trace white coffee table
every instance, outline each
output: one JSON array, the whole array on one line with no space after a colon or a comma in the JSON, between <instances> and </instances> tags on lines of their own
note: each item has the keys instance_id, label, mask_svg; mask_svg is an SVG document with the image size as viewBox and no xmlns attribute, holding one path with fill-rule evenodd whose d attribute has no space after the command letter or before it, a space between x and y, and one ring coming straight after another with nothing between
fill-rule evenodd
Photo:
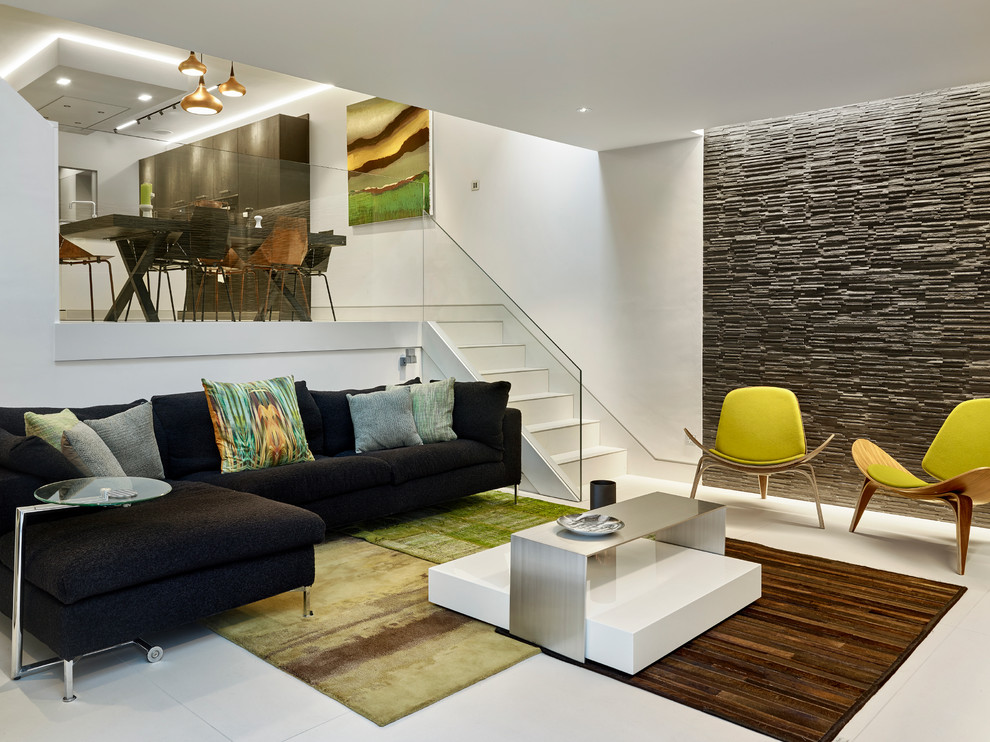
<instances>
[{"instance_id":1,"label":"white coffee table","mask_svg":"<svg viewBox=\"0 0 990 742\"><path fill-rule=\"evenodd\" d=\"M576 661L594 660L629 673L636 672L748 605L761 595L761 565L724 557L724 506L659 492L599 509L623 521L626 527L608 536L592 537L573 535L554 522L515 533L510 544L430 568L430 601L504 628L516 635ZM655 541L640 538L655 533Z\"/></svg>"}]
</instances>

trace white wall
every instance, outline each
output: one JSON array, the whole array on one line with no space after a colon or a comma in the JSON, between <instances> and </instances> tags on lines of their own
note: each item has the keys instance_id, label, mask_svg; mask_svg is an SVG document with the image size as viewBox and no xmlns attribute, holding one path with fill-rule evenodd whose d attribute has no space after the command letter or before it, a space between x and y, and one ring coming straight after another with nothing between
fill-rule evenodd
<instances>
[{"instance_id":1,"label":"white wall","mask_svg":"<svg viewBox=\"0 0 990 742\"><path fill-rule=\"evenodd\" d=\"M84 136L65 129L58 134L58 165L97 171L97 214L138 214L139 193L138 160L162 151L167 147L162 142L134 137L124 137L97 131ZM60 267L60 307L77 319L88 319L90 310L89 279L86 267L77 265ZM117 289L123 283L126 272L115 244L97 240L78 240L79 245L92 253L111 256L111 265ZM106 265L93 266L93 289L97 320L103 317L112 302ZM90 218L91 206L82 204L68 211L71 221ZM184 285L180 280L174 288L176 296L181 300ZM167 307L167 297L163 308Z\"/></svg>"},{"instance_id":2,"label":"white wall","mask_svg":"<svg viewBox=\"0 0 990 742\"><path fill-rule=\"evenodd\" d=\"M681 428L701 429L702 187L703 142L701 138L602 153L593 152L438 114L435 118L436 214L439 222L582 368L585 384L658 459L687 462L697 458L685 441ZM631 471L644 474L651 460L636 459ZM471 180L480 180L480 190L470 191Z\"/></svg>"}]
</instances>

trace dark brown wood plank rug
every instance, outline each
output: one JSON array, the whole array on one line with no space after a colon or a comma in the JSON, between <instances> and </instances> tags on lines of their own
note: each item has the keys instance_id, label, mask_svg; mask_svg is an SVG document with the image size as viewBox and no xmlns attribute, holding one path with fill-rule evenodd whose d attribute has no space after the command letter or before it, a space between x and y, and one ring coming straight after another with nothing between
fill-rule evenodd
<instances>
[{"instance_id":1,"label":"dark brown wood plank rug","mask_svg":"<svg viewBox=\"0 0 990 742\"><path fill-rule=\"evenodd\" d=\"M825 742L831 740L906 659L967 589L963 587L777 549L727 538L726 555L762 564L763 594L760 599L675 652L632 676L589 661L583 666L645 690L787 742Z\"/></svg>"}]
</instances>

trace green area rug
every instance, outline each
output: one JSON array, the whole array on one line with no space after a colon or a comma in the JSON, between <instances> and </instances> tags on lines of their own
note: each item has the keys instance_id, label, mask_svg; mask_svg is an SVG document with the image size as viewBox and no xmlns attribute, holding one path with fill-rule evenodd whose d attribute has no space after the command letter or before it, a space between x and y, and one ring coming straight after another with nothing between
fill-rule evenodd
<instances>
[{"instance_id":1,"label":"green area rug","mask_svg":"<svg viewBox=\"0 0 990 742\"><path fill-rule=\"evenodd\" d=\"M302 619L302 593L286 593L211 617L202 622L215 632L382 726L416 711L540 652L536 648L495 632L490 625L428 603L428 568L437 563L507 542L512 532L551 520L576 509L521 497L515 506L511 494L490 492L398 517L369 522L348 530L363 540L336 533L316 548L316 579L312 592L313 617Z\"/></svg>"},{"instance_id":2,"label":"green area rug","mask_svg":"<svg viewBox=\"0 0 990 742\"><path fill-rule=\"evenodd\" d=\"M515 505L513 494L499 491L490 491L391 517L370 520L342 530L345 533L378 545L439 564L507 543L514 532L552 521L565 514L583 512L580 508L523 497Z\"/></svg>"}]
</instances>

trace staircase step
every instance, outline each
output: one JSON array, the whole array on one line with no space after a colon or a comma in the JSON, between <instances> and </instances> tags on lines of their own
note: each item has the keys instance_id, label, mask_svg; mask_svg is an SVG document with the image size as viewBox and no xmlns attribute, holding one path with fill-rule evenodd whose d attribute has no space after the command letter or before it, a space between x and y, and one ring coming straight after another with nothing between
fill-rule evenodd
<instances>
[{"instance_id":1,"label":"staircase step","mask_svg":"<svg viewBox=\"0 0 990 742\"><path fill-rule=\"evenodd\" d=\"M440 322L440 326L456 345L490 343L494 344L503 343L503 326L501 321L456 321L454 322Z\"/></svg>"},{"instance_id":2,"label":"staircase step","mask_svg":"<svg viewBox=\"0 0 990 742\"><path fill-rule=\"evenodd\" d=\"M549 391L549 370L544 368L531 368L519 367L517 368L510 368L482 370L480 374L487 382L503 380L508 381L512 384L512 392L518 394L534 394Z\"/></svg>"},{"instance_id":3,"label":"staircase step","mask_svg":"<svg viewBox=\"0 0 990 742\"><path fill-rule=\"evenodd\" d=\"M627 453L626 449L603 446L585 448L583 467L581 472L583 483L598 479L608 479L613 480L626 474ZM577 483L579 474L578 451L571 451L565 453L554 455L553 458L572 482Z\"/></svg>"},{"instance_id":4,"label":"staircase step","mask_svg":"<svg viewBox=\"0 0 990 742\"><path fill-rule=\"evenodd\" d=\"M459 349L468 361L476 368L509 368L524 367L526 360L526 346L521 344L478 344L474 345L460 345Z\"/></svg>"},{"instance_id":5,"label":"staircase step","mask_svg":"<svg viewBox=\"0 0 990 742\"><path fill-rule=\"evenodd\" d=\"M550 454L556 454L575 450L581 447L585 449L600 446L600 421L587 419L582 422L575 418L533 424L526 426L527 430L546 452Z\"/></svg>"},{"instance_id":6,"label":"staircase step","mask_svg":"<svg viewBox=\"0 0 990 742\"><path fill-rule=\"evenodd\" d=\"M531 394L516 393L514 387L509 398L509 406L519 409L522 414L523 425L527 427L536 424L573 417L574 412L574 398L572 394L546 392Z\"/></svg>"}]
</instances>

